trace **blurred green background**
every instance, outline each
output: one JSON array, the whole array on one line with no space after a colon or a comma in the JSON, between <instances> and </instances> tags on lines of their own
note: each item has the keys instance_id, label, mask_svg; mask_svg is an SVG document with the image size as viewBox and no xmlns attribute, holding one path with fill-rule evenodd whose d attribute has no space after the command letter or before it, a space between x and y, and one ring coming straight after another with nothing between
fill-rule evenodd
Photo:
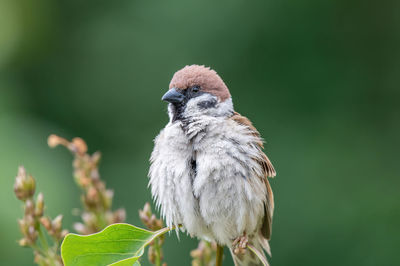
<instances>
[{"instance_id":1,"label":"blurred green background","mask_svg":"<svg viewBox=\"0 0 400 266\"><path fill-rule=\"evenodd\" d=\"M71 214L71 209L80 206L78 190L71 177L71 155L62 148L50 150L45 142L51 132L69 138L80 136L87 141L91 152L102 150L101 175L115 192L115 207L126 207L128 214L127 222L140 225L137 210L151 199L147 184L148 161L153 145L152 140L167 122L166 104L160 101L174 72L187 64L204 64L213 68L222 76L232 93L236 110L250 118L268 142L267 151L279 174L272 182L276 203L272 242L272 265L400 265L400 172L399 168L400 126L400 1L200 1L168 1L42 0L0 0L0 197L1 207L0 230L0 256L2 265L32 265L32 250L20 248L17 244L20 235L16 221L22 214L21 204L14 197L12 188L18 165L22 164L36 177L38 190L44 192L48 211L53 216L63 212L66 226L80 219ZM167 265L190 265L189 251L197 246L197 242L182 234L180 243L172 233L165 247ZM231 257L227 255L223 265L232 265Z\"/></svg>"}]
</instances>

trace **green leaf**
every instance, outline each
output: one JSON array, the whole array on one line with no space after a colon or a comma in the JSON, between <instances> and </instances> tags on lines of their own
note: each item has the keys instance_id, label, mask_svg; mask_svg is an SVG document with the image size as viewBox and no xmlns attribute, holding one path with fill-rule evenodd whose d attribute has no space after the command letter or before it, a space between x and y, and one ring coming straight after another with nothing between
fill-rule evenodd
<instances>
[{"instance_id":1,"label":"green leaf","mask_svg":"<svg viewBox=\"0 0 400 266\"><path fill-rule=\"evenodd\" d=\"M127 224L114 224L107 227L102 231L95 234L84 236L73 234L68 234L63 241L61 248L61 255L65 266L96 265L111 265L115 266L140 265L138 259L143 255L144 249L149 243L157 237L171 230L166 228L153 232Z\"/></svg>"}]
</instances>

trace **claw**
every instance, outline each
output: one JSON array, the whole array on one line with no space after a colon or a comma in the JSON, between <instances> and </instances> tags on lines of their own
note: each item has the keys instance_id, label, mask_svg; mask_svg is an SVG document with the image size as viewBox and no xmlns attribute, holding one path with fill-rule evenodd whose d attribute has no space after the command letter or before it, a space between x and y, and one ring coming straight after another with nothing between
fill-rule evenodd
<instances>
[{"instance_id":1,"label":"claw","mask_svg":"<svg viewBox=\"0 0 400 266\"><path fill-rule=\"evenodd\" d=\"M233 241L232 246L233 251L236 255L243 254L244 254L247 247L248 242L248 238L245 232L242 236L238 237Z\"/></svg>"}]
</instances>

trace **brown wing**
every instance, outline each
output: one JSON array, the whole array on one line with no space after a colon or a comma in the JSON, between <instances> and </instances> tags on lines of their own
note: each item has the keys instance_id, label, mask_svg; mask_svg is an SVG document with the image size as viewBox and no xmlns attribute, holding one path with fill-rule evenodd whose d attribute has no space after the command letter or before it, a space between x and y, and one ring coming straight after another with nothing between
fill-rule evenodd
<instances>
[{"instance_id":1,"label":"brown wing","mask_svg":"<svg viewBox=\"0 0 400 266\"><path fill-rule=\"evenodd\" d=\"M257 137L258 139L257 144L261 154L262 160L258 160L258 161L262 167L264 172L265 179L268 177L274 177L276 176L276 172L272 164L269 159L262 151L263 147L264 148L262 139L261 138L259 133L248 118L245 117L234 111L234 115L230 118L240 124L248 127L249 129L249 133Z\"/></svg>"},{"instance_id":2,"label":"brown wing","mask_svg":"<svg viewBox=\"0 0 400 266\"><path fill-rule=\"evenodd\" d=\"M261 230L262 235L269 240L271 236L272 223L272 219L274 207L274 199L272 190L268 181L268 177L276 177L276 172L272 164L269 159L262 150L264 148L262 140L258 131L252 124L250 120L236 112L234 112L233 116L230 118L239 124L246 126L249 130L249 134L256 136L258 140L256 143L260 152L261 159L257 158L257 162L262 166L263 172L263 176L260 177L265 183L267 191L267 200L265 206L265 215Z\"/></svg>"}]
</instances>

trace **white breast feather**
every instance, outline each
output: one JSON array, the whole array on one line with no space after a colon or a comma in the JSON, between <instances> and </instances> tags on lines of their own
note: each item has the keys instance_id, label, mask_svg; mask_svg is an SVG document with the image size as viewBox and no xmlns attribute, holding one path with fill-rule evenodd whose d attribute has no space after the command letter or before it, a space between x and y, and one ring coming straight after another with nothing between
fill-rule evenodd
<instances>
[{"instance_id":1,"label":"white breast feather","mask_svg":"<svg viewBox=\"0 0 400 266\"><path fill-rule=\"evenodd\" d=\"M260 152L256 145L259 140L256 136L249 134L249 129L225 117L200 116L194 123L189 124L188 128L184 131L180 122L169 123L160 133L155 140L155 147L151 157L151 165L149 175L152 194L168 226L182 224L189 234L209 240L215 240L222 244L229 245L233 239L244 233L252 234L259 230L264 216L264 204L266 200L266 186L258 176L262 176L262 169L255 159L262 159ZM196 161L196 173L192 170L191 163L193 157Z\"/></svg>"}]
</instances>

